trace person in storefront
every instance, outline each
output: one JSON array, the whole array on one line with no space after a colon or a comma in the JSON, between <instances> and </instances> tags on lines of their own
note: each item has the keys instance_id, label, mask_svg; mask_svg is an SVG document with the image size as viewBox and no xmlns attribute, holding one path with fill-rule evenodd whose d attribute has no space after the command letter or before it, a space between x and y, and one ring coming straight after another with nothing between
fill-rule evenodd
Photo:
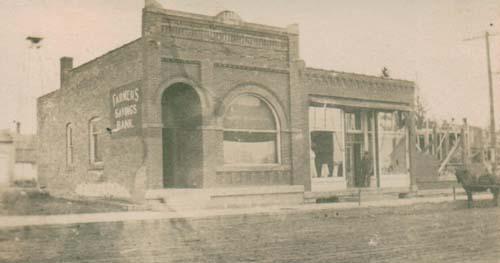
<instances>
[{"instance_id":1,"label":"person in storefront","mask_svg":"<svg viewBox=\"0 0 500 263\"><path fill-rule=\"evenodd\" d=\"M310 167L311 177L316 178L314 177L318 177L315 165L315 159L316 157L314 151L311 149L314 147L311 147L310 152Z\"/></svg>"},{"instance_id":2,"label":"person in storefront","mask_svg":"<svg viewBox=\"0 0 500 263\"><path fill-rule=\"evenodd\" d=\"M315 164L317 177L321 177L322 175L322 168L323 164L327 164L329 170L328 173L328 177L332 177L333 175L333 170L334 166L333 159L333 150L328 147L328 145L320 144L318 145L317 143L313 142L311 147L313 152L314 152L315 158Z\"/></svg>"},{"instance_id":3,"label":"person in storefront","mask_svg":"<svg viewBox=\"0 0 500 263\"><path fill-rule=\"evenodd\" d=\"M361 161L361 173L359 185L361 187L370 187L371 176L373 175L373 162L370 155L368 151L365 151Z\"/></svg>"}]
</instances>

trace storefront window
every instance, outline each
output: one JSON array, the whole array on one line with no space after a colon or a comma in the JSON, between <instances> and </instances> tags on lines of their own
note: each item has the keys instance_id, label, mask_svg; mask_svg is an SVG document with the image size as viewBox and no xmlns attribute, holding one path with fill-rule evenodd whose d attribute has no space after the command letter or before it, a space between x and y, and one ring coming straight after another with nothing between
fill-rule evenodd
<instances>
[{"instance_id":1,"label":"storefront window","mask_svg":"<svg viewBox=\"0 0 500 263\"><path fill-rule=\"evenodd\" d=\"M255 96L246 94L240 96L234 100L226 112L224 119L224 140L223 144L224 152L224 164L267 164L278 163L278 158L277 149L278 145L277 134L277 127L274 114L268 104L261 99Z\"/></svg>"},{"instance_id":2,"label":"storefront window","mask_svg":"<svg viewBox=\"0 0 500 263\"><path fill-rule=\"evenodd\" d=\"M314 106L309 108L311 139L311 149L310 153L311 159L311 177L343 177L344 143L343 120L343 110L336 108L328 107L324 106Z\"/></svg>"},{"instance_id":3,"label":"storefront window","mask_svg":"<svg viewBox=\"0 0 500 263\"><path fill-rule=\"evenodd\" d=\"M374 112L372 111L368 111L366 112L367 120L367 124L366 122L368 132L373 132L374 124L373 126L374 122Z\"/></svg>"},{"instance_id":4,"label":"storefront window","mask_svg":"<svg viewBox=\"0 0 500 263\"><path fill-rule=\"evenodd\" d=\"M400 112L377 112L378 130L379 158L380 173L383 175L392 174L405 174L408 172L407 161L407 130L405 124L405 119L407 118L407 114Z\"/></svg>"}]
</instances>

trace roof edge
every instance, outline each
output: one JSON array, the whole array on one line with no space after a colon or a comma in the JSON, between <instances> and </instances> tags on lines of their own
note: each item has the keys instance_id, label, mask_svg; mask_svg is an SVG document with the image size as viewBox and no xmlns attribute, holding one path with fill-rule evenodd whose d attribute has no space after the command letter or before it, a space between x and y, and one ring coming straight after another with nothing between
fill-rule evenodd
<instances>
[{"instance_id":1,"label":"roof edge","mask_svg":"<svg viewBox=\"0 0 500 263\"><path fill-rule=\"evenodd\" d=\"M390 78L386 78L377 76L358 73L350 72L346 72L333 70L319 69L321 68L306 67L305 70L308 71L314 71L323 73L328 74L337 74L341 76L354 77L358 77L367 79L371 79L381 81L385 81L398 82L407 85L415 86L415 82L413 81L401 79Z\"/></svg>"},{"instance_id":2,"label":"roof edge","mask_svg":"<svg viewBox=\"0 0 500 263\"><path fill-rule=\"evenodd\" d=\"M260 24L250 22L242 21L238 25L228 24L223 23L217 20L217 17L221 12L213 16L188 12L168 9L164 8L150 7L145 7L142 12L149 12L172 16L202 21L210 21L208 22L219 24L223 26L227 26L250 30L263 30L268 31L273 33L292 34L296 34L296 32L290 31L288 27L282 27Z\"/></svg>"},{"instance_id":3,"label":"roof edge","mask_svg":"<svg viewBox=\"0 0 500 263\"><path fill-rule=\"evenodd\" d=\"M129 46L141 40L142 40L142 36L140 37L135 39L122 45L107 52L90 60L79 65L71 69L69 72L73 72L77 71L82 68L92 63L116 52L120 51L120 50Z\"/></svg>"}]
</instances>

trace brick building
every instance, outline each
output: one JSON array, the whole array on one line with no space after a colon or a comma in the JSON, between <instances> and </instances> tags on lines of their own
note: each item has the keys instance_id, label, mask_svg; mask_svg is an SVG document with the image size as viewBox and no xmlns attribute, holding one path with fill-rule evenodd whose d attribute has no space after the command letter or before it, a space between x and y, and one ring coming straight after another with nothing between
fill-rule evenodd
<instances>
[{"instance_id":1,"label":"brick building","mask_svg":"<svg viewBox=\"0 0 500 263\"><path fill-rule=\"evenodd\" d=\"M412 148L409 141L414 92L414 83L406 81L311 68L306 67L299 54L299 32L296 24L283 28L245 22L234 12L224 11L214 17L168 10L153 1L147 1L143 12L141 37L78 67L73 67L72 58L61 58L61 88L38 99L39 157L39 181L53 192L83 194L96 189L105 194L131 196L137 200L176 193L186 195L195 192L209 198L239 195L251 196L260 194L273 197L266 200L301 200L304 191L334 191L357 187L356 179L362 171L361 166L363 152L368 152L373 165L372 188L399 187L408 190L414 185L410 171ZM311 142L324 150L311 151Z\"/></svg>"}]
</instances>

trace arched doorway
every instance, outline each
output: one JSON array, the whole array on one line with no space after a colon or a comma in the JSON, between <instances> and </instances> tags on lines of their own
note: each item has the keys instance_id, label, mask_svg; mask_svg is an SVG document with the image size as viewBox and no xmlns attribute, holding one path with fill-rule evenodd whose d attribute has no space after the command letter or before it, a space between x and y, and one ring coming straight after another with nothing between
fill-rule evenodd
<instances>
[{"instance_id":1,"label":"arched doorway","mask_svg":"<svg viewBox=\"0 0 500 263\"><path fill-rule=\"evenodd\" d=\"M163 184L165 188L192 188L201 187L202 179L202 134L199 128L202 124L202 112L200 99L194 88L189 85L182 83L176 83L167 88L162 95L162 114L163 132L162 136L163 146Z\"/></svg>"}]
</instances>

